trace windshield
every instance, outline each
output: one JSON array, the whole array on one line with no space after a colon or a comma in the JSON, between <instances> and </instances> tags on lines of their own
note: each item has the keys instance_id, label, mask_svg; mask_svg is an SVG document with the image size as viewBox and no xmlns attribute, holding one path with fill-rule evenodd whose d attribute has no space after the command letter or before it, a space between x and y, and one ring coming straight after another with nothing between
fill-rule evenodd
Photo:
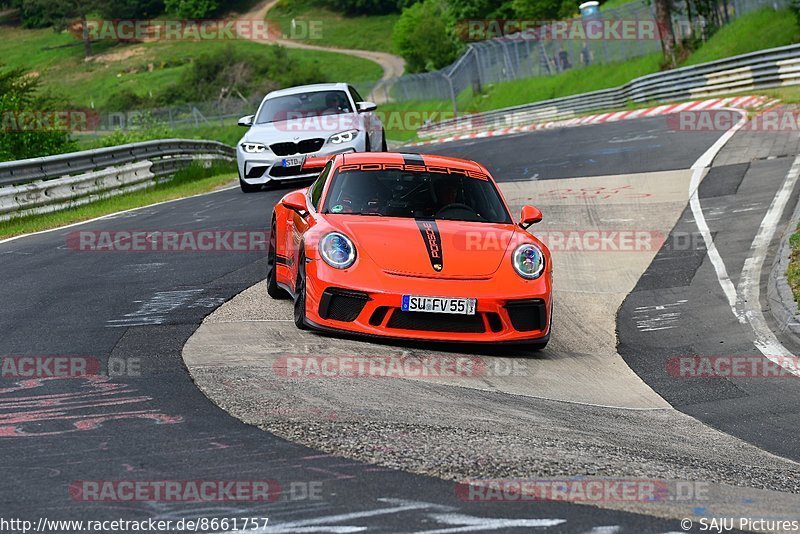
<instances>
[{"instance_id":1,"label":"windshield","mask_svg":"<svg viewBox=\"0 0 800 534\"><path fill-rule=\"evenodd\" d=\"M335 175L324 203L323 213L340 213L377 216L500 223L510 223L511 219L492 181L456 174L446 174L430 172L410 172L406 170L381 170L377 171L349 170Z\"/></svg>"},{"instance_id":2,"label":"windshield","mask_svg":"<svg viewBox=\"0 0 800 534\"><path fill-rule=\"evenodd\" d=\"M348 98L345 92L340 90L318 91L272 98L265 101L258 113L256 124L262 124L316 116L341 114L353 112Z\"/></svg>"}]
</instances>

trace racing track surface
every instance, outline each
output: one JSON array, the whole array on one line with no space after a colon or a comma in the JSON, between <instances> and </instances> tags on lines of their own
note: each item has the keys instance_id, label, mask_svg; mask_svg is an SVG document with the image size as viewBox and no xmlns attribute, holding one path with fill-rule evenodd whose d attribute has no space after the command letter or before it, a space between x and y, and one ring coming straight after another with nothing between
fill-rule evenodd
<instances>
[{"instance_id":1,"label":"racing track surface","mask_svg":"<svg viewBox=\"0 0 800 534\"><path fill-rule=\"evenodd\" d=\"M4 462L0 505L5 516L86 519L240 515L262 513L283 531L332 531L332 526L354 525L384 531L426 531L472 525L473 530L531 529L536 520L568 519L551 531L582 532L598 526L619 525L629 532L662 532L677 528L676 522L661 522L650 517L583 506L549 503L520 506L462 502L454 498L452 482L390 470L321 453L283 440L237 421L212 404L193 384L180 359L183 345L211 310L264 278L264 263L259 253L80 253L67 249L66 236L75 229L63 229L0 244L4 284L0 290L4 310L0 318L0 355L74 355L141 359L142 377L31 381L0 389ZM655 118L597 126L438 146L435 151L479 159L503 182L685 169L716 139L717 134L676 135ZM234 480L323 481L325 500L282 500L269 504L223 503L207 506L166 503L87 503L70 497L67 486L75 480L163 480L210 479ZM271 208L285 190L246 195L230 190L152 207L81 225L79 229L130 230L264 229ZM796 427L782 429L786 441L796 440Z\"/></svg>"}]
</instances>

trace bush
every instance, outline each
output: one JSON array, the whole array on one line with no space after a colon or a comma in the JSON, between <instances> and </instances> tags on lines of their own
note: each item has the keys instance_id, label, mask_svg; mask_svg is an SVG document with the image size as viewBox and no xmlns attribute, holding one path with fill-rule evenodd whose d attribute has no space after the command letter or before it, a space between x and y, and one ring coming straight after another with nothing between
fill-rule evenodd
<instances>
[{"instance_id":1,"label":"bush","mask_svg":"<svg viewBox=\"0 0 800 534\"><path fill-rule=\"evenodd\" d=\"M22 69L0 70L0 116L2 120L0 127L0 161L23 159L66 152L74 149L75 145L69 132L54 124L19 123L20 112L34 112L53 111L67 109L66 105L51 97L38 94L38 81Z\"/></svg>"},{"instance_id":2,"label":"bush","mask_svg":"<svg viewBox=\"0 0 800 534\"><path fill-rule=\"evenodd\" d=\"M285 48L278 46L265 47L257 59L229 45L223 48L199 56L183 74L179 82L156 97L156 101L163 105L185 102L194 102L250 95L266 87L271 89L288 86L301 85L323 81L324 77L316 64L291 62Z\"/></svg>"},{"instance_id":3,"label":"bush","mask_svg":"<svg viewBox=\"0 0 800 534\"><path fill-rule=\"evenodd\" d=\"M451 63L457 58L462 46L455 34L456 20L442 0L425 0L404 10L394 29L392 38L395 48L406 61L409 72L431 71L441 68Z\"/></svg>"},{"instance_id":4,"label":"bush","mask_svg":"<svg viewBox=\"0 0 800 534\"><path fill-rule=\"evenodd\" d=\"M165 0L164 5L167 13L188 19L200 19L205 18L216 11L220 4L215 0Z\"/></svg>"}]
</instances>

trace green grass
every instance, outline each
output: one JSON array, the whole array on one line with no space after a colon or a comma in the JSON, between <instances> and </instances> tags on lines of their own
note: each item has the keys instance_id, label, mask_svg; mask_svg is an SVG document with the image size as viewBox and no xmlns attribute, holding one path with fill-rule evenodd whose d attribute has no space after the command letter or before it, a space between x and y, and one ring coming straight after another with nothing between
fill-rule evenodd
<instances>
[{"instance_id":1,"label":"green grass","mask_svg":"<svg viewBox=\"0 0 800 534\"><path fill-rule=\"evenodd\" d=\"M392 32L395 24L399 18L399 14L364 16L346 16L329 10L314 0L282 0L268 13L267 20L277 22L283 34L289 37L294 37L303 42L331 47L346 48L392 52ZM320 38L306 38L310 35L302 30L306 26L299 21L318 23ZM298 22L297 28L292 36L291 22L293 18Z\"/></svg>"},{"instance_id":2,"label":"green grass","mask_svg":"<svg viewBox=\"0 0 800 534\"><path fill-rule=\"evenodd\" d=\"M718 31L700 48L690 56L684 65L692 65L732 56L785 45L798 41L800 37L800 28L794 15L787 9L776 11L767 8L744 15Z\"/></svg>"},{"instance_id":3,"label":"green grass","mask_svg":"<svg viewBox=\"0 0 800 534\"><path fill-rule=\"evenodd\" d=\"M466 104L465 109L469 111L483 111L528 103L619 86L634 78L659 71L661 54L653 54L625 62L609 64L598 64L583 68L570 70L554 76L540 77L518 80L494 85L486 88L485 93L474 96Z\"/></svg>"},{"instance_id":4,"label":"green grass","mask_svg":"<svg viewBox=\"0 0 800 534\"><path fill-rule=\"evenodd\" d=\"M29 30L10 27L1 27L3 38L0 42L0 62L12 67L23 67L38 75L44 89L65 97L76 106L93 106L102 110L109 95L126 88L140 95L157 94L175 84L192 59L231 44L256 61L264 55L265 45L241 40L231 41L166 41L135 44L97 43L95 49L100 56L89 62L83 60L82 46L62 46L75 44L75 38L67 32L57 33L49 29ZM344 77L354 82L380 79L382 68L372 61L339 54L288 48L287 53L292 61L303 63L316 63L327 79L321 81L338 81Z\"/></svg>"},{"instance_id":5,"label":"green grass","mask_svg":"<svg viewBox=\"0 0 800 534\"><path fill-rule=\"evenodd\" d=\"M583 68L570 70L553 76L530 78L486 86L482 94L472 95L469 89L457 97L459 113L479 112L519 105L620 86L638 77L657 72L661 69L662 58L659 53L615 64L598 64ZM777 11L764 9L742 16L718 32L706 43L683 63L689 65L718 59L759 49L782 46L800 40L800 26L788 10ZM451 108L450 100L394 103L387 105L383 109L420 110L447 110ZM800 88L782 88L777 90L759 91L789 102L800 102ZM404 141L414 140L415 136L404 132L387 131L389 138Z\"/></svg>"},{"instance_id":6,"label":"green grass","mask_svg":"<svg viewBox=\"0 0 800 534\"><path fill-rule=\"evenodd\" d=\"M186 197L214 190L231 183L237 178L232 164L215 164L207 168L195 164L178 172L171 181L162 183L146 189L117 196L110 197L79 207L48 214L25 216L0 223L0 238L12 237L21 234L49 229L159 202Z\"/></svg>"},{"instance_id":7,"label":"green grass","mask_svg":"<svg viewBox=\"0 0 800 534\"><path fill-rule=\"evenodd\" d=\"M636 0L608 0L605 2L601 2L600 8L601 10L614 9L618 9L628 4L635 3L638 1Z\"/></svg>"},{"instance_id":8,"label":"green grass","mask_svg":"<svg viewBox=\"0 0 800 534\"><path fill-rule=\"evenodd\" d=\"M791 248L790 262L787 271L787 275L788 283L793 293L795 301L800 303L800 228L790 237L789 243Z\"/></svg>"}]
</instances>

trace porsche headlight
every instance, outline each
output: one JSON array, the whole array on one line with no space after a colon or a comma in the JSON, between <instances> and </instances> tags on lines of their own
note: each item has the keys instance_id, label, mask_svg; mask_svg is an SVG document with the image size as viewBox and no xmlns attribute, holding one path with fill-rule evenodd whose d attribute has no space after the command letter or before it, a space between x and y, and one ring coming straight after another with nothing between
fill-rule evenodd
<instances>
[{"instance_id":1,"label":"porsche headlight","mask_svg":"<svg viewBox=\"0 0 800 534\"><path fill-rule=\"evenodd\" d=\"M545 266L545 260L542 252L535 244L522 244L515 249L512 256L512 263L515 270L521 277L528 279L536 279L543 273Z\"/></svg>"},{"instance_id":2,"label":"porsche headlight","mask_svg":"<svg viewBox=\"0 0 800 534\"><path fill-rule=\"evenodd\" d=\"M359 130L350 130L338 133L331 136L328 141L333 144L337 144L346 143L351 141L357 137Z\"/></svg>"},{"instance_id":3,"label":"porsche headlight","mask_svg":"<svg viewBox=\"0 0 800 534\"><path fill-rule=\"evenodd\" d=\"M356 258L356 250L354 245L350 239L342 233L336 232L332 232L325 235L319 242L319 250L325 262L332 267L339 269L344 269L350 267L354 262Z\"/></svg>"},{"instance_id":4,"label":"porsche headlight","mask_svg":"<svg viewBox=\"0 0 800 534\"><path fill-rule=\"evenodd\" d=\"M260 143L246 142L242 142L241 146L245 153L264 153L267 149L266 145Z\"/></svg>"}]
</instances>

